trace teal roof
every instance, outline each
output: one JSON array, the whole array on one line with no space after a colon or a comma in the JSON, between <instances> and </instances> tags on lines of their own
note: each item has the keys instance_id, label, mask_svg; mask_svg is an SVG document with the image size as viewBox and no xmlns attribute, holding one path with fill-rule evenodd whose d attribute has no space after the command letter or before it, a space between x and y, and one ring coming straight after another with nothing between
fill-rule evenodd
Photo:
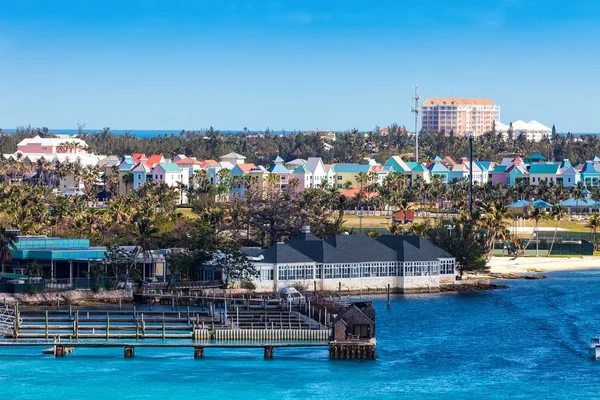
<instances>
[{"instance_id":1,"label":"teal roof","mask_svg":"<svg viewBox=\"0 0 600 400\"><path fill-rule=\"evenodd\" d=\"M495 167L492 172L493 174L496 173L504 173L506 171L507 167L502 165L499 165Z\"/></svg>"},{"instance_id":2,"label":"teal roof","mask_svg":"<svg viewBox=\"0 0 600 400\"><path fill-rule=\"evenodd\" d=\"M180 168L174 163L159 163L158 166L160 166L165 172L176 173L180 173L182 172Z\"/></svg>"},{"instance_id":3,"label":"teal roof","mask_svg":"<svg viewBox=\"0 0 600 400\"><path fill-rule=\"evenodd\" d=\"M556 164L552 163L547 163L549 164L532 164L529 171L530 174L556 174L559 169L559 168Z\"/></svg>"},{"instance_id":4,"label":"teal roof","mask_svg":"<svg viewBox=\"0 0 600 400\"><path fill-rule=\"evenodd\" d=\"M572 165L570 161L571 160L566 159L565 158L561 164L561 167L564 168L572 167Z\"/></svg>"},{"instance_id":5,"label":"teal roof","mask_svg":"<svg viewBox=\"0 0 600 400\"><path fill-rule=\"evenodd\" d=\"M279 156L277 156L273 161L277 163L278 162L284 162L284 160Z\"/></svg>"},{"instance_id":6,"label":"teal roof","mask_svg":"<svg viewBox=\"0 0 600 400\"><path fill-rule=\"evenodd\" d=\"M432 160L435 162L440 162L444 160L439 156L434 156L436 157Z\"/></svg>"},{"instance_id":7,"label":"teal roof","mask_svg":"<svg viewBox=\"0 0 600 400\"><path fill-rule=\"evenodd\" d=\"M420 164L418 164L411 170L414 171L420 172L425 171L427 170L424 165Z\"/></svg>"},{"instance_id":8,"label":"teal roof","mask_svg":"<svg viewBox=\"0 0 600 400\"><path fill-rule=\"evenodd\" d=\"M542 155L538 153L534 153L526 158L526 160L533 161L542 161L547 159Z\"/></svg>"},{"instance_id":9,"label":"teal roof","mask_svg":"<svg viewBox=\"0 0 600 400\"><path fill-rule=\"evenodd\" d=\"M475 161L475 163L479 166L482 171L488 171L492 163L491 161Z\"/></svg>"},{"instance_id":10,"label":"teal roof","mask_svg":"<svg viewBox=\"0 0 600 400\"><path fill-rule=\"evenodd\" d=\"M338 173L358 173L362 172L367 173L370 171L370 165L366 164L335 164L335 172Z\"/></svg>"},{"instance_id":11,"label":"teal roof","mask_svg":"<svg viewBox=\"0 0 600 400\"><path fill-rule=\"evenodd\" d=\"M428 169L433 173L447 173L450 171L444 165L438 162L431 164Z\"/></svg>"},{"instance_id":12,"label":"teal roof","mask_svg":"<svg viewBox=\"0 0 600 400\"><path fill-rule=\"evenodd\" d=\"M309 172L304 166L300 166L298 167L294 170L292 171L295 173L307 173Z\"/></svg>"},{"instance_id":13,"label":"teal roof","mask_svg":"<svg viewBox=\"0 0 600 400\"><path fill-rule=\"evenodd\" d=\"M268 170L269 172L274 173L288 173L290 172L287 168L280 164L273 164Z\"/></svg>"},{"instance_id":14,"label":"teal roof","mask_svg":"<svg viewBox=\"0 0 600 400\"><path fill-rule=\"evenodd\" d=\"M581 174L588 175L600 175L600 172L597 170L592 162L586 162L583 167L581 171Z\"/></svg>"},{"instance_id":15,"label":"teal roof","mask_svg":"<svg viewBox=\"0 0 600 400\"><path fill-rule=\"evenodd\" d=\"M409 170L413 170L417 165L417 163L412 161L408 162L406 162L404 163L408 166Z\"/></svg>"}]
</instances>

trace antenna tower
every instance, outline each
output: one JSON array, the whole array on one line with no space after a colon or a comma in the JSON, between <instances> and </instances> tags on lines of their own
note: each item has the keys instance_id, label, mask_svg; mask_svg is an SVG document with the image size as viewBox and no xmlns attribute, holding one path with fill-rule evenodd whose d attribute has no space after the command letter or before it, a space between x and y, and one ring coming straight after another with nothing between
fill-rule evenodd
<instances>
[{"instance_id":1,"label":"antenna tower","mask_svg":"<svg viewBox=\"0 0 600 400\"><path fill-rule=\"evenodd\" d=\"M418 140L419 136L418 127L418 117L421 110L419 106L419 101L420 97L418 93L418 83L415 87L415 93L412 97L415 103L414 107L411 108L411 112L415 114L415 132L414 130L415 138L415 162L418 163L419 157L419 144Z\"/></svg>"}]
</instances>

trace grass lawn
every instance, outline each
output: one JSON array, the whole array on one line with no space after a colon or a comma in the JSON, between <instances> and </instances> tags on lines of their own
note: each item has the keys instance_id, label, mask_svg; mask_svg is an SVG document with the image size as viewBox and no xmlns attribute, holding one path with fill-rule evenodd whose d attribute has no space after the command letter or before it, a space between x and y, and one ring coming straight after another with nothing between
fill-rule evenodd
<instances>
[{"instance_id":1,"label":"grass lawn","mask_svg":"<svg viewBox=\"0 0 600 400\"><path fill-rule=\"evenodd\" d=\"M197 218L197 215L193 213L191 208L177 208L177 212L181 213L184 217L190 218L193 219Z\"/></svg>"}]
</instances>

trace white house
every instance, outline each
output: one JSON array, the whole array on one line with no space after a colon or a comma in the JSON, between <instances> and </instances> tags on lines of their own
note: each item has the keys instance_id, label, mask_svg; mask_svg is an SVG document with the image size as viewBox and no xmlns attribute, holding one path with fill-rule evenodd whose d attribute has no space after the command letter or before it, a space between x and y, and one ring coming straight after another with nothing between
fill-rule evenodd
<instances>
[{"instance_id":1,"label":"white house","mask_svg":"<svg viewBox=\"0 0 600 400\"><path fill-rule=\"evenodd\" d=\"M174 163L159 163L152 169L153 181L158 184L161 183L165 183L166 185L178 189L180 204L184 204L188 202L187 195L181 186L182 185L188 186L189 182L189 175L187 171L183 171Z\"/></svg>"}]
</instances>

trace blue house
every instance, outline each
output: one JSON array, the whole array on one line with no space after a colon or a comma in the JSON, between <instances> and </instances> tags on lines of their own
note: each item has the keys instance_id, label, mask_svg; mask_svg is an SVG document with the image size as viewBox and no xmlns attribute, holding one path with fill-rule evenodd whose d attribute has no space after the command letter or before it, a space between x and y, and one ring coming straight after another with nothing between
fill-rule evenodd
<instances>
[{"instance_id":1,"label":"blue house","mask_svg":"<svg viewBox=\"0 0 600 400\"><path fill-rule=\"evenodd\" d=\"M131 171L133 174L133 190L136 191L147 182L152 180L152 170L144 163L140 163L134 167Z\"/></svg>"},{"instance_id":2,"label":"blue house","mask_svg":"<svg viewBox=\"0 0 600 400\"><path fill-rule=\"evenodd\" d=\"M586 187L599 188L600 174L599 166L591 161L587 161L584 165L580 173L581 180Z\"/></svg>"}]
</instances>

